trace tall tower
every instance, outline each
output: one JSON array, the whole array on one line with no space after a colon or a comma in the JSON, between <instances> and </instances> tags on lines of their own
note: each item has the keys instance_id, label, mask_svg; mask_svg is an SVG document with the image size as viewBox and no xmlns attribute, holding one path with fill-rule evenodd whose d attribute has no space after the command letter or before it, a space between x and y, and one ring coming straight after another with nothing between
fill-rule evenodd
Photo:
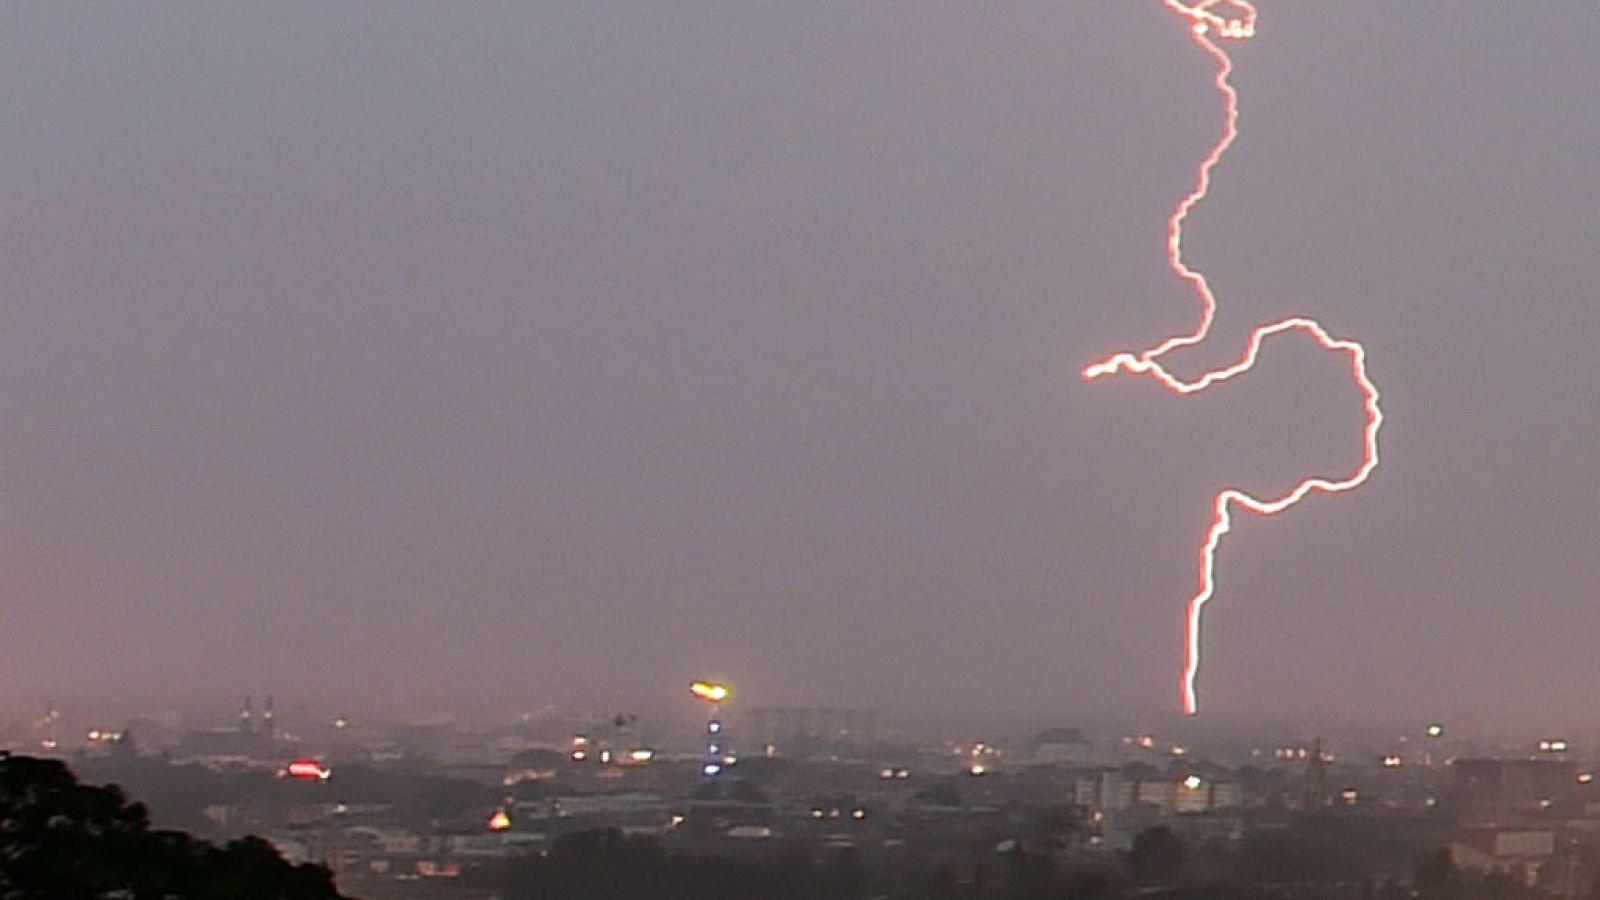
<instances>
[{"instance_id":1,"label":"tall tower","mask_svg":"<svg viewBox=\"0 0 1600 900\"><path fill-rule=\"evenodd\" d=\"M262 716L262 729L264 736L268 742L275 741L276 737L275 731L274 708L273 696L269 694L265 699L265 704Z\"/></svg>"},{"instance_id":2,"label":"tall tower","mask_svg":"<svg viewBox=\"0 0 1600 900\"><path fill-rule=\"evenodd\" d=\"M247 734L254 734L255 728L252 700L248 694L244 699L242 707L239 714L240 724L240 732Z\"/></svg>"},{"instance_id":3,"label":"tall tower","mask_svg":"<svg viewBox=\"0 0 1600 900\"><path fill-rule=\"evenodd\" d=\"M731 690L725 685L704 681L696 681L690 687L691 693L708 704L708 715L706 727L706 759L702 766L702 774L709 779L714 778L723 772L727 756L726 743L720 711L721 706L731 695Z\"/></svg>"},{"instance_id":4,"label":"tall tower","mask_svg":"<svg viewBox=\"0 0 1600 900\"><path fill-rule=\"evenodd\" d=\"M1322 739L1317 737L1307 758L1302 808L1308 810L1319 809L1327 803L1326 773L1327 758L1324 753Z\"/></svg>"}]
</instances>

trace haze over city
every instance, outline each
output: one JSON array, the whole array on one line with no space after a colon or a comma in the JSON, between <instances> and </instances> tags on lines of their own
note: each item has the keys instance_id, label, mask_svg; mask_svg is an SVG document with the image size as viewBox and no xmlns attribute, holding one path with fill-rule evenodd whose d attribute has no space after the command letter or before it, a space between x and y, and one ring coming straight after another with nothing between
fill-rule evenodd
<instances>
[{"instance_id":1,"label":"haze over city","mask_svg":"<svg viewBox=\"0 0 1600 900\"><path fill-rule=\"evenodd\" d=\"M681 709L689 678L727 679L760 705L849 705L962 716L1175 715L1194 552L1219 487L1279 492L1309 473L1344 474L1359 460L1361 409L1342 360L1286 337L1241 381L1183 400L1137 378L1086 386L1083 365L1194 324L1194 296L1165 268L1163 223L1219 127L1212 66L1160 3L739 4L687 1L450 8L435 4L0 4L0 341L0 721L35 719L47 702L128 711L236 701L245 693L392 713L576 708ZM1244 128L1185 238L1223 300L1213 338L1171 362L1188 373L1230 361L1254 324L1302 312L1365 344L1385 401L1384 464L1360 492L1306 502L1270 522L1242 516L1224 548L1205 625L1204 714L1221 720L1396 721L1595 733L1600 581L1594 237L1600 8L1568 1L1465 16L1455 3L1272 3L1258 39L1234 48Z\"/></svg>"}]
</instances>

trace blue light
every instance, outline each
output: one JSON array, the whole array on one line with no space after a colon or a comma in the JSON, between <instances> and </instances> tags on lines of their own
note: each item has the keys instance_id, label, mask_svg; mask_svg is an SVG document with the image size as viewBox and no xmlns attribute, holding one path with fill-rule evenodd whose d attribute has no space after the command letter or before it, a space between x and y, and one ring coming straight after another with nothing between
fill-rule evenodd
<instances>
[{"instance_id":1,"label":"blue light","mask_svg":"<svg viewBox=\"0 0 1600 900\"><path fill-rule=\"evenodd\" d=\"M720 774L723 768L720 763L710 762L704 764L702 771L704 776L709 777L714 777Z\"/></svg>"}]
</instances>

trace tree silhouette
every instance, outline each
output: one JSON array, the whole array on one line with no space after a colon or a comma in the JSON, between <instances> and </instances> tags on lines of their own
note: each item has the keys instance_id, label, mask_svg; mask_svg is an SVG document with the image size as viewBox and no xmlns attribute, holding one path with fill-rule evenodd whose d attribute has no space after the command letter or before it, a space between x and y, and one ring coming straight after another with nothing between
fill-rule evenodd
<instances>
[{"instance_id":1,"label":"tree silhouette","mask_svg":"<svg viewBox=\"0 0 1600 900\"><path fill-rule=\"evenodd\" d=\"M119 897L134 900L337 900L341 897L325 867L287 864L267 842L253 836L218 847L180 832L151 830L145 806L129 802L119 787L80 785L67 767L59 761L0 755L0 899L13 900Z\"/></svg>"},{"instance_id":2,"label":"tree silhouette","mask_svg":"<svg viewBox=\"0 0 1600 900\"><path fill-rule=\"evenodd\" d=\"M1182 879L1185 850L1183 841L1167 826L1156 826L1144 830L1135 836L1127 861L1129 875L1140 885L1174 885Z\"/></svg>"},{"instance_id":3,"label":"tree silhouette","mask_svg":"<svg viewBox=\"0 0 1600 900\"><path fill-rule=\"evenodd\" d=\"M1457 874L1455 862L1451 851L1447 848L1441 848L1435 852L1419 858L1416 865L1414 880L1418 896L1424 900L1449 900L1456 891Z\"/></svg>"}]
</instances>

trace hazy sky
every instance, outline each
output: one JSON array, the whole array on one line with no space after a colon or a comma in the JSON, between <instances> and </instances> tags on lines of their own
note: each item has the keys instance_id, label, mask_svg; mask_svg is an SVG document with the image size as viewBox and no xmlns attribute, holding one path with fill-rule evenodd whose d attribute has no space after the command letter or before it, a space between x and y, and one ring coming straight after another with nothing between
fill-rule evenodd
<instances>
[{"instance_id":1,"label":"hazy sky","mask_svg":"<svg viewBox=\"0 0 1600 900\"><path fill-rule=\"evenodd\" d=\"M1052 712L1177 709L1183 614L1211 495L1224 483L1270 493L1313 471L1341 477L1358 462L1361 410L1341 359L1285 337L1250 378L1183 400L1139 378L1084 385L1083 364L1192 326L1197 304L1163 267L1163 220L1220 127L1211 64L1159 2L834 2L316 3L0 3L0 681L7 714L44 700L151 703L252 693L353 704L572 703L628 709L675 701L690 676L731 678L744 702ZM1211 344L1172 359L1186 373L1233 358L1252 325L1300 312L1365 343L1389 413L1382 469L1359 494L1311 500L1272 522L1244 518L1224 545L1200 689L1214 715L1450 716L1587 728L1600 714L1600 489L1596 222L1600 220L1600 6L1586 0L1515 5L1263 0L1260 38L1236 49L1244 134L1191 223L1189 257L1212 275L1223 309Z\"/></svg>"}]
</instances>

